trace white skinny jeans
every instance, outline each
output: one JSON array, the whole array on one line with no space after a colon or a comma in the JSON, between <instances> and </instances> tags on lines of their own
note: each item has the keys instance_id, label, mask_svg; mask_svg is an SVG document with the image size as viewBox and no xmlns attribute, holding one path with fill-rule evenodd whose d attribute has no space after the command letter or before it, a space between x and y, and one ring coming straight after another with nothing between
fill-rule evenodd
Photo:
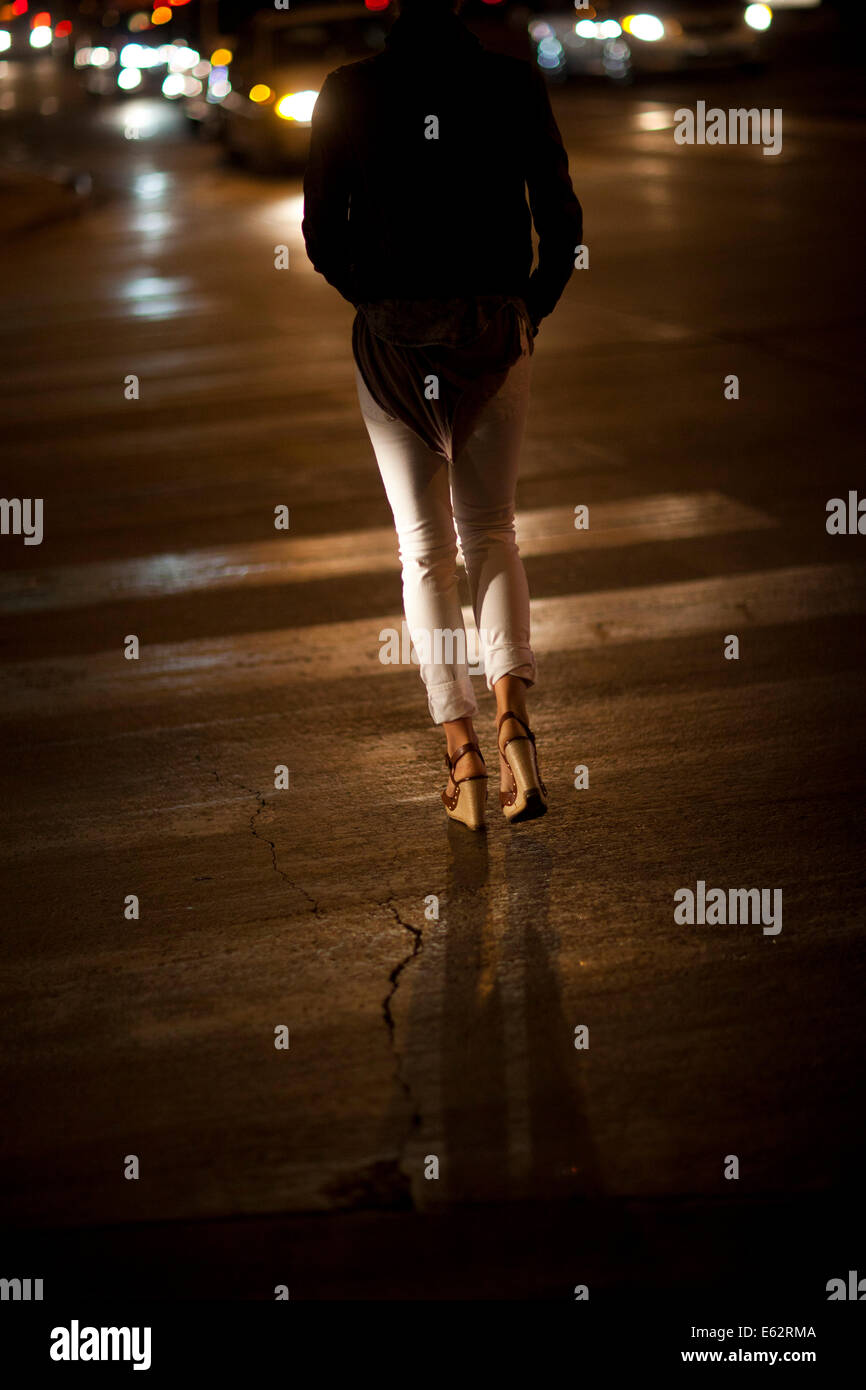
<instances>
[{"instance_id":1,"label":"white skinny jeans","mask_svg":"<svg viewBox=\"0 0 866 1390\"><path fill-rule=\"evenodd\" d=\"M418 656L431 716L435 724L474 716L478 709L464 655L467 651L456 569L458 536L466 570L488 688L508 672L534 683L537 665L530 645L529 589L514 533L514 502L520 450L528 404L531 356L524 350L497 394L488 401L458 458L451 464L428 448L408 426L384 412L372 398L356 365L355 374L360 406L394 518L399 543L406 622ZM442 634L462 634L462 641L442 641Z\"/></svg>"}]
</instances>

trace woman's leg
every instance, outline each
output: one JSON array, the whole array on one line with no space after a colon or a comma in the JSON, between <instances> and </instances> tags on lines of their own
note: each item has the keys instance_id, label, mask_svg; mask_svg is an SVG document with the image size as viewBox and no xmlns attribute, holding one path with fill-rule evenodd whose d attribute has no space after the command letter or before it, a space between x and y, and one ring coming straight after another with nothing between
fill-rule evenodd
<instances>
[{"instance_id":1,"label":"woman's leg","mask_svg":"<svg viewBox=\"0 0 866 1390\"><path fill-rule=\"evenodd\" d=\"M510 739L525 736L525 730L515 719L509 719L499 722L506 712L510 712L525 724L529 723L526 699L527 682L520 676L505 674L498 679L493 687L496 700L498 733L498 744L500 748ZM500 784L503 791L512 786L512 773L500 750L499 754L500 772Z\"/></svg>"},{"instance_id":2,"label":"woman's leg","mask_svg":"<svg viewBox=\"0 0 866 1390\"><path fill-rule=\"evenodd\" d=\"M468 672L465 629L459 600L456 567L457 548L446 461L427 448L408 426L383 412L370 395L356 367L356 381L360 405L394 519L402 567L404 610L428 697L428 708L435 723L444 725L449 754L476 738L471 720L478 708ZM466 753L455 770L459 778L480 775L484 769L477 755Z\"/></svg>"},{"instance_id":3,"label":"woman's leg","mask_svg":"<svg viewBox=\"0 0 866 1390\"><path fill-rule=\"evenodd\" d=\"M453 508L484 658L487 685L495 692L499 714L509 709L526 720L525 690L535 682L536 665L530 642L529 590L514 531L514 503L521 445L528 404L531 360L525 353L511 369L500 391L489 401L451 470ZM510 780L507 765L500 759L503 788ZM519 731L509 723L502 730L502 741Z\"/></svg>"}]
</instances>

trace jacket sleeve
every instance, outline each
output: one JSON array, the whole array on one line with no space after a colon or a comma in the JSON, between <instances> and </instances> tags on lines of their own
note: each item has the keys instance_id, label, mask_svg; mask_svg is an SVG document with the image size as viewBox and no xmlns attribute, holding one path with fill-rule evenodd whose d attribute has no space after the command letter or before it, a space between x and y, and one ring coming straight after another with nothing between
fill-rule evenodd
<instances>
[{"instance_id":1,"label":"jacket sleeve","mask_svg":"<svg viewBox=\"0 0 866 1390\"><path fill-rule=\"evenodd\" d=\"M333 73L326 78L315 105L312 120L309 157L304 180L304 211L302 230L308 256L315 269L349 301L357 305L353 281L349 224L352 162L342 120L340 86Z\"/></svg>"},{"instance_id":2,"label":"jacket sleeve","mask_svg":"<svg viewBox=\"0 0 866 1390\"><path fill-rule=\"evenodd\" d=\"M551 106L546 86L540 74L530 68L531 82L530 123L527 156L526 181L533 220L539 240L537 266L530 277L526 297L527 307L535 325L555 307L574 268L575 248L582 243L582 208L574 192L568 169L568 158Z\"/></svg>"}]
</instances>

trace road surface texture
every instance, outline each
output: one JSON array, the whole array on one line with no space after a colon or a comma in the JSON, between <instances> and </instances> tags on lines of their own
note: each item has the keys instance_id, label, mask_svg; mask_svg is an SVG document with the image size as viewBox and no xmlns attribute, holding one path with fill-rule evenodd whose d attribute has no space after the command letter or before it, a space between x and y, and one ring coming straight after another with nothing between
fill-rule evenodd
<instances>
[{"instance_id":1,"label":"road surface texture","mask_svg":"<svg viewBox=\"0 0 866 1390\"><path fill-rule=\"evenodd\" d=\"M864 487L857 374L861 127L833 76L813 85L771 73L616 92L571 88L555 94L591 255L538 337L518 509L540 672L531 707L552 808L544 820L510 831L493 806L486 837L445 823L441 737L429 724L417 666L382 664L382 634L402 621L396 539L354 393L349 308L311 269L300 238L301 181L225 168L214 147L190 140L169 104L143 101L45 115L22 99L6 142L50 128L60 163L93 171L93 196L79 215L6 242L3 495L44 498L44 542L2 537L4 1028L2 1191L12 1250L59 1285L106 1293L122 1257L127 1285L166 1297L270 1299L281 1283L298 1299L568 1299L581 1283L597 1298L706 1286L824 1294L826 1281L864 1258L853 1210L862 1179L863 823L862 819L864 536L827 534L827 501ZM673 110L696 102L784 107L784 150L675 145ZM783 890L782 928L676 923L675 892L710 887ZM492 701L478 679L482 747L495 757Z\"/></svg>"}]
</instances>

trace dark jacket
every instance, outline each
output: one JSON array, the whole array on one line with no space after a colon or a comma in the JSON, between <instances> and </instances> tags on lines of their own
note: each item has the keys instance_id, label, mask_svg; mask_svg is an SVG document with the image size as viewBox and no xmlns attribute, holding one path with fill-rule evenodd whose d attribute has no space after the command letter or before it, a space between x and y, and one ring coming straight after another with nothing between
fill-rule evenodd
<instances>
[{"instance_id":1,"label":"dark jacket","mask_svg":"<svg viewBox=\"0 0 866 1390\"><path fill-rule=\"evenodd\" d=\"M555 306L573 269L575 248L582 240L582 210L571 185L567 158L541 75L527 62L488 52L454 14L431 20L397 19L381 54L332 71L323 85L314 111L309 162L304 183L305 205L303 232L310 261L352 304L389 299L449 299L499 294L523 297L535 326ZM539 262L533 274L530 210L539 238Z\"/></svg>"}]
</instances>

